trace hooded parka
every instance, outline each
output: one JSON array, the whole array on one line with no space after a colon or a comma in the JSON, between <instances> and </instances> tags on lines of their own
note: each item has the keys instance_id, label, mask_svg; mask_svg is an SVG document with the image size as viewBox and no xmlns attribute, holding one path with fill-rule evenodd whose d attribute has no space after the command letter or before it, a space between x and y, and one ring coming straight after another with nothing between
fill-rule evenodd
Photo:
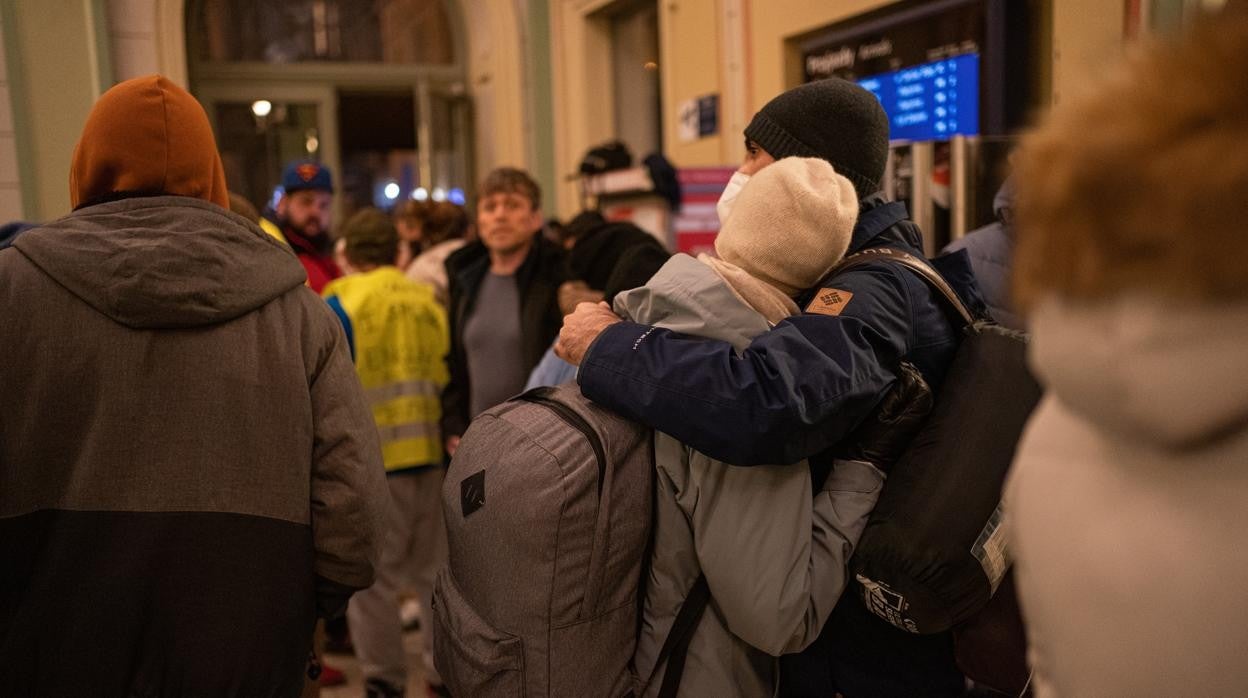
<instances>
[{"instance_id":1,"label":"hooded parka","mask_svg":"<svg viewBox=\"0 0 1248 698\"><path fill-rule=\"evenodd\" d=\"M375 430L336 317L309 288L295 255L243 218L226 210L224 177L204 112L189 94L158 76L122 82L103 96L90 115L74 157L71 181L74 213L28 232L0 256L0 427L0 691L7 695L294 696L301 690L315 616L342 607L352 590L370 585L387 494Z\"/></svg>"}]
</instances>

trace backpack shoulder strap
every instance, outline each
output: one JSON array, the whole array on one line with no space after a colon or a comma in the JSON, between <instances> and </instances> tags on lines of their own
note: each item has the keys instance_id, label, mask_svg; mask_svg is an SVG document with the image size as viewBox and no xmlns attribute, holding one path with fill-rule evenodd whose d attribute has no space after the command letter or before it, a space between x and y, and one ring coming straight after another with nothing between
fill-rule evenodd
<instances>
[{"instance_id":1,"label":"backpack shoulder strap","mask_svg":"<svg viewBox=\"0 0 1248 698\"><path fill-rule=\"evenodd\" d=\"M666 668L658 694L658 698L673 698L677 696L684 669L685 662L692 636L710 599L709 585L704 574L700 575L680 608L656 660L654 672L657 672L666 662ZM655 677L652 673L650 681Z\"/></svg>"},{"instance_id":2,"label":"backpack shoulder strap","mask_svg":"<svg viewBox=\"0 0 1248 698\"><path fill-rule=\"evenodd\" d=\"M974 316L940 274L935 271L928 262L904 251L889 247L873 247L861 251L847 257L835 267L829 277L841 272L878 261L886 261L899 264L913 271L944 298L949 306L955 310L968 328L973 326L975 322Z\"/></svg>"}]
</instances>

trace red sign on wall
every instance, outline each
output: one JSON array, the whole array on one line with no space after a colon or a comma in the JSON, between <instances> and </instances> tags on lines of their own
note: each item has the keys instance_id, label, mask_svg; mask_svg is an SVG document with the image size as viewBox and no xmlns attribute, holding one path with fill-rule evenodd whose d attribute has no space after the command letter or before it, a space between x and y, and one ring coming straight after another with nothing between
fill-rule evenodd
<instances>
[{"instance_id":1,"label":"red sign on wall","mask_svg":"<svg viewBox=\"0 0 1248 698\"><path fill-rule=\"evenodd\" d=\"M732 167L717 167L713 168L681 168L677 173L681 188L681 211L674 217L673 226L677 251L694 256L703 252L714 253L714 241L719 229L719 222L716 210L716 204L736 169Z\"/></svg>"}]
</instances>

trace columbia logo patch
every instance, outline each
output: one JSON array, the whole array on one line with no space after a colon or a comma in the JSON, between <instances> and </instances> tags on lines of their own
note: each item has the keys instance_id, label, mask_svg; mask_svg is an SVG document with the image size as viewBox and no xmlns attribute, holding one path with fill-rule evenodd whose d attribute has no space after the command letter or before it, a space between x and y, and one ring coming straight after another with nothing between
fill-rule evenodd
<instances>
[{"instance_id":1,"label":"columbia logo patch","mask_svg":"<svg viewBox=\"0 0 1248 698\"><path fill-rule=\"evenodd\" d=\"M851 300L854 294L848 291L826 287L820 289L807 307L805 312L835 316L839 316Z\"/></svg>"}]
</instances>

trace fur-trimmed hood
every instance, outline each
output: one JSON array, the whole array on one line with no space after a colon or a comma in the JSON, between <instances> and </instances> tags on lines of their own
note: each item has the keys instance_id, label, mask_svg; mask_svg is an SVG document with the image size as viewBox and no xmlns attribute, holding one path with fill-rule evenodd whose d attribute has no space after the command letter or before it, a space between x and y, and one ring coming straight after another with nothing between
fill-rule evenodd
<instances>
[{"instance_id":1,"label":"fur-trimmed hood","mask_svg":"<svg viewBox=\"0 0 1248 698\"><path fill-rule=\"evenodd\" d=\"M1248 302L1213 306L1178 303L1142 294L1136 294L1101 303L1078 304L1050 298L1038 306L1031 320L1033 338L1030 347L1032 366L1042 381L1068 409L1115 438L1165 449L1194 449L1248 429Z\"/></svg>"}]
</instances>

